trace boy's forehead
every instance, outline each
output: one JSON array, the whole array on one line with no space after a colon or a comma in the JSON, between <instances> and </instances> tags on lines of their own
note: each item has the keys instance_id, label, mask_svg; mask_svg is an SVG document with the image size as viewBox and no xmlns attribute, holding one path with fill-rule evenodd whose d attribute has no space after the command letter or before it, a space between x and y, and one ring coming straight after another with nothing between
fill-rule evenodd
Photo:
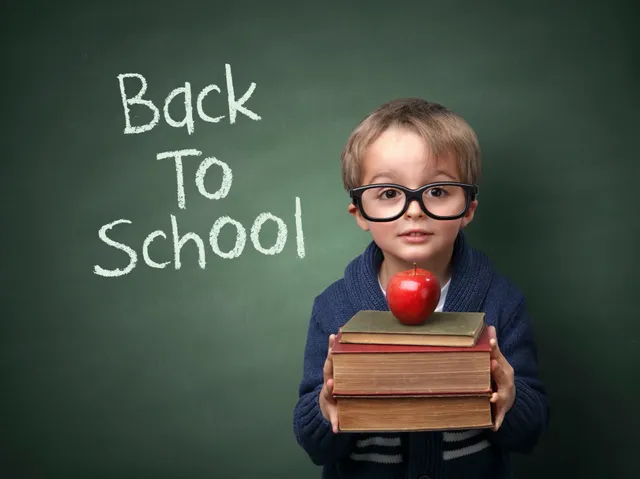
<instances>
[{"instance_id":1,"label":"boy's forehead","mask_svg":"<svg viewBox=\"0 0 640 479\"><path fill-rule=\"evenodd\" d=\"M362 181L368 182L380 177L384 177L397 181L411 179L417 180L445 176L451 179L459 179L458 167L455 155L452 151L444 151L436 154L424 138L410 130L394 128L386 131L365 150L361 165Z\"/></svg>"}]
</instances>

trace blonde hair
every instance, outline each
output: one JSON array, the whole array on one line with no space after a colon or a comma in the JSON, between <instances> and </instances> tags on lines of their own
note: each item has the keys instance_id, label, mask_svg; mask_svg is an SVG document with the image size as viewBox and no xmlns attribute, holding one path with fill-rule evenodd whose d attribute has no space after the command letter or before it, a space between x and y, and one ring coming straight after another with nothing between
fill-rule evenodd
<instances>
[{"instance_id":1,"label":"blonde hair","mask_svg":"<svg viewBox=\"0 0 640 479\"><path fill-rule=\"evenodd\" d=\"M362 179L362 162L367 148L385 131L390 127L397 126L408 128L421 135L435 156L448 152L455 156L461 181L474 184L479 181L481 166L481 152L476 134L463 118L442 105L417 98L406 98L390 101L380 106L362 120L349 137L341 155L343 184L346 190L359 186Z\"/></svg>"}]
</instances>

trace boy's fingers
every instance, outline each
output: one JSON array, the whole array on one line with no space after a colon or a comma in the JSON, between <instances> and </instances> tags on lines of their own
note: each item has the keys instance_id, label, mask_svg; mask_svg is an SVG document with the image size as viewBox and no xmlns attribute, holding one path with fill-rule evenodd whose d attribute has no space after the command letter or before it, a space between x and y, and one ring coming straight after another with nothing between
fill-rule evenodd
<instances>
[{"instance_id":1,"label":"boy's fingers","mask_svg":"<svg viewBox=\"0 0 640 479\"><path fill-rule=\"evenodd\" d=\"M329 406L328 410L329 420L332 426L332 431L337 434L338 430L337 402L333 396L333 379L329 379L326 383L322 390L322 394L324 395L324 399Z\"/></svg>"},{"instance_id":2,"label":"boy's fingers","mask_svg":"<svg viewBox=\"0 0 640 479\"><path fill-rule=\"evenodd\" d=\"M494 423L493 428L492 426L493 431L497 431L502 423L503 415L503 408L500 399L501 399L497 393L494 393L491 398L491 402L495 404L494 417Z\"/></svg>"},{"instance_id":3,"label":"boy's fingers","mask_svg":"<svg viewBox=\"0 0 640 479\"><path fill-rule=\"evenodd\" d=\"M333 433L336 434L338 433L338 424L337 409L333 411L332 411L330 415L331 419L332 429Z\"/></svg>"},{"instance_id":4,"label":"boy's fingers","mask_svg":"<svg viewBox=\"0 0 640 479\"><path fill-rule=\"evenodd\" d=\"M489 334L489 338L496 338L497 336L496 330L494 326L492 325L490 326L488 326L487 329Z\"/></svg>"},{"instance_id":5,"label":"boy's fingers","mask_svg":"<svg viewBox=\"0 0 640 479\"><path fill-rule=\"evenodd\" d=\"M334 382L332 378L330 379L328 379L327 384L326 390L328 395L333 399L333 392Z\"/></svg>"},{"instance_id":6,"label":"boy's fingers","mask_svg":"<svg viewBox=\"0 0 640 479\"><path fill-rule=\"evenodd\" d=\"M503 357L498 344L497 339L494 337L489 340L491 348L491 353L492 357L498 359Z\"/></svg>"},{"instance_id":7,"label":"boy's fingers","mask_svg":"<svg viewBox=\"0 0 640 479\"><path fill-rule=\"evenodd\" d=\"M490 341L491 350L490 355L491 358L496 360L502 364L507 364L507 360L506 359L503 355L495 338L491 338Z\"/></svg>"},{"instance_id":8,"label":"boy's fingers","mask_svg":"<svg viewBox=\"0 0 640 479\"><path fill-rule=\"evenodd\" d=\"M504 413L501 411L499 411L496 417L495 423L493 429L495 431L497 431L500 427L503 421L504 417Z\"/></svg>"},{"instance_id":9,"label":"boy's fingers","mask_svg":"<svg viewBox=\"0 0 640 479\"><path fill-rule=\"evenodd\" d=\"M492 358L494 354L502 356L498 345L497 337L497 333L496 330L494 326L489 326L488 329L489 336L489 340L491 348Z\"/></svg>"},{"instance_id":10,"label":"boy's fingers","mask_svg":"<svg viewBox=\"0 0 640 479\"><path fill-rule=\"evenodd\" d=\"M333 374L332 351L333 344L334 344L335 337L334 333L329 336L329 343L327 355L324 365L323 371L324 377L324 382L326 383L328 379L332 378Z\"/></svg>"},{"instance_id":11,"label":"boy's fingers","mask_svg":"<svg viewBox=\"0 0 640 479\"><path fill-rule=\"evenodd\" d=\"M507 377L504 369L500 363L496 359L491 359L490 366L492 375L496 383L498 389L507 385L508 377Z\"/></svg>"},{"instance_id":12,"label":"boy's fingers","mask_svg":"<svg viewBox=\"0 0 640 479\"><path fill-rule=\"evenodd\" d=\"M502 410L503 408L501 404L501 398L499 392L493 392L490 398L490 402L494 404L495 410L494 414L495 414L494 424L492 428L493 431L497 431L499 428L502 421Z\"/></svg>"},{"instance_id":13,"label":"boy's fingers","mask_svg":"<svg viewBox=\"0 0 640 479\"><path fill-rule=\"evenodd\" d=\"M326 386L327 381L332 378L331 374L332 370L331 363L329 356L325 361L323 369L323 381Z\"/></svg>"},{"instance_id":14,"label":"boy's fingers","mask_svg":"<svg viewBox=\"0 0 640 479\"><path fill-rule=\"evenodd\" d=\"M333 366L331 350L328 351L327 357L324 364L323 371L324 382L327 383L327 381L333 378Z\"/></svg>"},{"instance_id":15,"label":"boy's fingers","mask_svg":"<svg viewBox=\"0 0 640 479\"><path fill-rule=\"evenodd\" d=\"M494 339L497 343L497 334L496 330L494 326L488 326L488 333L490 344Z\"/></svg>"},{"instance_id":16,"label":"boy's fingers","mask_svg":"<svg viewBox=\"0 0 640 479\"><path fill-rule=\"evenodd\" d=\"M328 403L333 404L337 404L333 395L333 390L334 384L333 379L329 379L325 384L323 388L325 399Z\"/></svg>"},{"instance_id":17,"label":"boy's fingers","mask_svg":"<svg viewBox=\"0 0 640 479\"><path fill-rule=\"evenodd\" d=\"M329 339L327 357L324 364L323 372L325 385L324 385L323 389L326 401L332 405L329 412L329 419L332 426L332 430L334 434L338 434L338 419L336 401L333 395L334 380L333 379L333 368L332 351L336 336L335 334L330 334Z\"/></svg>"}]
</instances>

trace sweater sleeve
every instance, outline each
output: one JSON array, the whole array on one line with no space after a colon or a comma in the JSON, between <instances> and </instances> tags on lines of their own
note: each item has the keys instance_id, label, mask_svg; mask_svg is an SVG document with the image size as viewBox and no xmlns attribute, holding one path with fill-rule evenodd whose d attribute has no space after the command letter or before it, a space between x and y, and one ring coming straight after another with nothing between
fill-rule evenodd
<instances>
[{"instance_id":1,"label":"sweater sleeve","mask_svg":"<svg viewBox=\"0 0 640 479\"><path fill-rule=\"evenodd\" d=\"M329 334L323 331L316 320L317 310L317 304L315 301L308 330L304 354L303 375L299 388L299 398L294 409L293 424L295 436L298 442L317 466L335 462L347 456L353 446L353 433L333 433L330 422L323 416L319 403L319 395L324 383L323 369L328 350Z\"/></svg>"},{"instance_id":2,"label":"sweater sleeve","mask_svg":"<svg viewBox=\"0 0 640 479\"><path fill-rule=\"evenodd\" d=\"M545 389L538 375L537 353L530 324L530 318L525 305L525 300L521 298L515 310L504 325L497 330L498 342L500 350L514 370L515 399L511 408L506 414L499 430L493 433L493 441L514 452L526 453L531 452L548 423L549 417L549 407Z\"/></svg>"}]
</instances>

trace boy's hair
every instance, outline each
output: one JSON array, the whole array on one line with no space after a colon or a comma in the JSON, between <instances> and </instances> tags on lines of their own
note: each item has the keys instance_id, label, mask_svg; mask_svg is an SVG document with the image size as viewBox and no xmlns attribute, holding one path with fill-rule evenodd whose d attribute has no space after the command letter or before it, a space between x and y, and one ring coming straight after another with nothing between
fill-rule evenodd
<instances>
[{"instance_id":1,"label":"boy's hair","mask_svg":"<svg viewBox=\"0 0 640 479\"><path fill-rule=\"evenodd\" d=\"M398 126L408 128L423 137L435 156L448 152L452 153L456 160L461 181L474 184L479 181L481 166L481 152L476 134L463 118L442 105L417 98L403 98L384 103L364 118L350 135L342 152L342 179L346 190L359 186L362 179L362 161L367 148L389 127Z\"/></svg>"}]
</instances>

